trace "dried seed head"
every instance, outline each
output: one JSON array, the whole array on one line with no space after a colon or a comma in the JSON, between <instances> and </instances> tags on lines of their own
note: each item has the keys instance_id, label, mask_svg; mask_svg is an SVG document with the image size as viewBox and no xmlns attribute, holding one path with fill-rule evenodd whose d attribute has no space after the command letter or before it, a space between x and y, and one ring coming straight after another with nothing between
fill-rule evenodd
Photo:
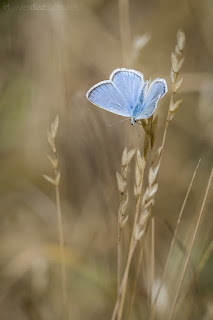
<instances>
[{"instance_id":1,"label":"dried seed head","mask_svg":"<svg viewBox=\"0 0 213 320\"><path fill-rule=\"evenodd\" d=\"M139 224L141 228L143 228L148 220L149 214L150 216L150 212L147 208L145 211L143 211L140 217Z\"/></svg>"},{"instance_id":2,"label":"dried seed head","mask_svg":"<svg viewBox=\"0 0 213 320\"><path fill-rule=\"evenodd\" d=\"M182 66L184 61L184 57L179 61L178 66L178 72L180 70Z\"/></svg>"},{"instance_id":3,"label":"dried seed head","mask_svg":"<svg viewBox=\"0 0 213 320\"><path fill-rule=\"evenodd\" d=\"M143 209L145 210L149 208L149 207L154 205L154 199L150 199L152 200L147 201L144 205Z\"/></svg>"},{"instance_id":4,"label":"dried seed head","mask_svg":"<svg viewBox=\"0 0 213 320\"><path fill-rule=\"evenodd\" d=\"M137 159L136 157L136 162L138 166L140 171L142 171L144 166L144 160L143 160L140 152L137 148L137 155L136 153Z\"/></svg>"},{"instance_id":5,"label":"dried seed head","mask_svg":"<svg viewBox=\"0 0 213 320\"><path fill-rule=\"evenodd\" d=\"M138 162L136 162L135 169L135 178L136 186L138 187L140 185L141 181L141 168L139 166Z\"/></svg>"},{"instance_id":6,"label":"dried seed head","mask_svg":"<svg viewBox=\"0 0 213 320\"><path fill-rule=\"evenodd\" d=\"M57 115L54 121L51 126L51 135L53 139L55 139L57 132L59 124L59 116Z\"/></svg>"},{"instance_id":7,"label":"dried seed head","mask_svg":"<svg viewBox=\"0 0 213 320\"><path fill-rule=\"evenodd\" d=\"M149 198L152 198L154 196L158 189L158 183L154 184L149 190Z\"/></svg>"},{"instance_id":8,"label":"dried seed head","mask_svg":"<svg viewBox=\"0 0 213 320\"><path fill-rule=\"evenodd\" d=\"M158 164L155 168L153 167L150 168L149 173L148 179L149 183L149 184L151 187L154 183L157 177L158 171L159 171L160 163L158 163Z\"/></svg>"},{"instance_id":9,"label":"dried seed head","mask_svg":"<svg viewBox=\"0 0 213 320\"><path fill-rule=\"evenodd\" d=\"M56 180L53 178L47 175L43 175L43 176L47 181L56 186Z\"/></svg>"},{"instance_id":10,"label":"dried seed head","mask_svg":"<svg viewBox=\"0 0 213 320\"><path fill-rule=\"evenodd\" d=\"M175 84L174 88L174 92L176 92L180 87L183 81L183 78L182 78Z\"/></svg>"},{"instance_id":11,"label":"dried seed head","mask_svg":"<svg viewBox=\"0 0 213 320\"><path fill-rule=\"evenodd\" d=\"M173 118L175 114L175 113L170 112L168 115L168 121L171 121Z\"/></svg>"},{"instance_id":12,"label":"dried seed head","mask_svg":"<svg viewBox=\"0 0 213 320\"><path fill-rule=\"evenodd\" d=\"M55 143L54 144L54 139L49 131L47 132L47 136L49 144L51 147L54 153L56 152Z\"/></svg>"},{"instance_id":13,"label":"dried seed head","mask_svg":"<svg viewBox=\"0 0 213 320\"><path fill-rule=\"evenodd\" d=\"M138 241L140 240L145 233L145 230L141 230L139 225L136 225L135 234L135 240Z\"/></svg>"},{"instance_id":14,"label":"dried seed head","mask_svg":"<svg viewBox=\"0 0 213 320\"><path fill-rule=\"evenodd\" d=\"M149 201L149 187L147 187L143 196L142 204L143 208L144 206L147 201L148 199Z\"/></svg>"},{"instance_id":15,"label":"dried seed head","mask_svg":"<svg viewBox=\"0 0 213 320\"><path fill-rule=\"evenodd\" d=\"M131 149L127 154L127 162L126 160L128 166L129 162L130 163L135 153L136 149Z\"/></svg>"},{"instance_id":16,"label":"dried seed head","mask_svg":"<svg viewBox=\"0 0 213 320\"><path fill-rule=\"evenodd\" d=\"M177 112L179 108L181 103L182 103L182 101L184 100L181 99L177 100L174 104L170 105L170 109L169 107L170 112L175 113Z\"/></svg>"},{"instance_id":17,"label":"dried seed head","mask_svg":"<svg viewBox=\"0 0 213 320\"><path fill-rule=\"evenodd\" d=\"M120 193L123 193L125 190L127 186L127 183L124 179L120 174L121 173L116 172L117 183L118 185L118 191L119 189Z\"/></svg>"},{"instance_id":18,"label":"dried seed head","mask_svg":"<svg viewBox=\"0 0 213 320\"><path fill-rule=\"evenodd\" d=\"M146 203L150 201L154 196L157 191L158 187L158 183L155 183L153 186L149 187L148 186L144 194L142 202L143 207L144 207Z\"/></svg>"},{"instance_id":19,"label":"dried seed head","mask_svg":"<svg viewBox=\"0 0 213 320\"><path fill-rule=\"evenodd\" d=\"M181 51L184 49L185 45L185 36L184 32L180 29L179 28L177 35L177 40L179 48Z\"/></svg>"},{"instance_id":20,"label":"dried seed head","mask_svg":"<svg viewBox=\"0 0 213 320\"><path fill-rule=\"evenodd\" d=\"M122 159L121 162L122 166L126 166L127 164L127 149L126 147L123 151L122 155Z\"/></svg>"},{"instance_id":21,"label":"dried seed head","mask_svg":"<svg viewBox=\"0 0 213 320\"><path fill-rule=\"evenodd\" d=\"M123 198L120 204L119 213L120 216L124 216L125 213L127 208L128 202L128 193L126 193Z\"/></svg>"},{"instance_id":22,"label":"dried seed head","mask_svg":"<svg viewBox=\"0 0 213 320\"><path fill-rule=\"evenodd\" d=\"M176 45L175 48L175 52L176 56L180 56L181 54L181 52L178 45Z\"/></svg>"},{"instance_id":23,"label":"dried seed head","mask_svg":"<svg viewBox=\"0 0 213 320\"><path fill-rule=\"evenodd\" d=\"M128 166L122 166L122 175L125 180L127 180L128 168Z\"/></svg>"},{"instance_id":24,"label":"dried seed head","mask_svg":"<svg viewBox=\"0 0 213 320\"><path fill-rule=\"evenodd\" d=\"M158 162L160 158L162 150L162 146L160 147L156 150L154 154L152 162L153 160L153 163Z\"/></svg>"},{"instance_id":25,"label":"dried seed head","mask_svg":"<svg viewBox=\"0 0 213 320\"><path fill-rule=\"evenodd\" d=\"M53 169L57 169L58 167L58 161L59 163L58 158L54 158L54 159L49 155L47 155L48 158L51 163L51 164L53 168Z\"/></svg>"},{"instance_id":26,"label":"dried seed head","mask_svg":"<svg viewBox=\"0 0 213 320\"><path fill-rule=\"evenodd\" d=\"M172 68L171 69L170 75L171 81L171 83L174 84L175 82L175 74Z\"/></svg>"},{"instance_id":27,"label":"dried seed head","mask_svg":"<svg viewBox=\"0 0 213 320\"><path fill-rule=\"evenodd\" d=\"M171 57L172 67L174 72L177 73L178 73L179 69L179 67L178 60L176 56L172 51Z\"/></svg>"},{"instance_id":28,"label":"dried seed head","mask_svg":"<svg viewBox=\"0 0 213 320\"><path fill-rule=\"evenodd\" d=\"M141 187L139 186L134 185L134 193L135 197L136 197L140 196L141 192Z\"/></svg>"},{"instance_id":29,"label":"dried seed head","mask_svg":"<svg viewBox=\"0 0 213 320\"><path fill-rule=\"evenodd\" d=\"M128 215L127 215L124 220L120 221L120 229L122 229L126 224L128 220Z\"/></svg>"}]
</instances>

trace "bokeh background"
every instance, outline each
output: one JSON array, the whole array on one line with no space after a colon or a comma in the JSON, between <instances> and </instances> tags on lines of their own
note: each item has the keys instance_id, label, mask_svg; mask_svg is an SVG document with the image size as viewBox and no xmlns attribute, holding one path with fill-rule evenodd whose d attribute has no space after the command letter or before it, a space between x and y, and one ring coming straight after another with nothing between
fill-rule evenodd
<instances>
[{"instance_id":1,"label":"bokeh background","mask_svg":"<svg viewBox=\"0 0 213 320\"><path fill-rule=\"evenodd\" d=\"M107 125L117 122L122 118L90 105L85 96L87 90L96 83L109 78L110 73L117 67L131 67L144 73L146 79L161 77L166 79L170 90L171 53L176 43L177 30L181 27L186 35L185 62L181 72L184 82L178 94L184 101L169 129L159 179L159 187L154 210L156 221L155 281L157 286L163 268L177 217L198 159L202 159L200 167L187 204L177 241L156 314L156 319L167 319L184 259L200 207L213 161L213 5L211 0L161 0L129 0L129 10L130 34L119 18L124 0L120 8L118 1L107 0L37 1L0 1L0 222L0 319L37 319L61 319L61 302L60 259L58 243L58 233L54 187L42 178L42 173L53 174L46 155L50 150L47 140L47 130L57 114L61 118L56 142L60 160L61 182L60 187L66 248L67 281L70 319L110 319L116 298L117 213L119 205L119 194L116 183L115 173L120 170L120 159L124 147L142 149L144 133L141 129L140 138L134 127L130 126L129 121L111 127ZM212 193L211 189L205 212L190 262L182 296L186 293L196 274L196 269L207 249L208 255L198 279L194 282L185 300L176 315L176 319L202 319L209 320L213 318L213 257L209 248L212 241ZM130 319L148 319L148 310L146 265L139 277L135 303ZM130 188L131 199L128 209L130 220L124 232L124 264L129 241L131 221L135 204L132 189L134 178L134 165L130 172ZM159 119L158 134L156 144L160 146L170 97L169 93L160 101L158 109ZM120 39L121 28L123 33L123 45ZM129 281L134 274L134 262ZM53 9L56 4L62 6Z\"/></svg>"}]
</instances>

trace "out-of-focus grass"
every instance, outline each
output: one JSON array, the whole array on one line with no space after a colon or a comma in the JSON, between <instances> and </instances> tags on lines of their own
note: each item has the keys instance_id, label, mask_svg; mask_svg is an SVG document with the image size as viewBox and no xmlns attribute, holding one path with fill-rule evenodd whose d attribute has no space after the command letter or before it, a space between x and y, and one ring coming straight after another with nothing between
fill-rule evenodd
<instances>
[{"instance_id":1,"label":"out-of-focus grass","mask_svg":"<svg viewBox=\"0 0 213 320\"><path fill-rule=\"evenodd\" d=\"M49 11L23 10L6 10L1 3L0 20L0 167L0 215L1 219L0 274L1 283L0 296L0 319L58 319L60 286L59 252L57 246L57 231L53 190L43 181L42 174L48 172L46 132L56 113L60 114L61 123L57 144L60 158L62 208L64 215L64 229L68 260L68 290L71 319L105 319L110 317L116 296L116 270L117 212L119 204L119 196L116 185L115 172L119 170L121 153L126 145L129 149L142 146L142 139L128 122L108 128L108 124L116 122L120 118L91 106L85 98L86 91L95 83L107 78L114 68L122 67L118 13L117 1L89 1L67 2L76 6L75 10ZM160 185L154 210L156 218L156 277L161 274L178 214L193 171L198 159L202 157L201 167L187 204L179 238L183 246L187 244L197 211L200 207L206 182L213 159L212 150L212 87L213 83L212 70L213 57L212 28L212 4L208 1L150 1L146 3L138 0L130 3L130 19L132 36L150 34L150 40L139 53L133 67L145 73L145 78L164 77L169 80L170 64L170 54L173 47L177 29L181 27L185 30L187 39L183 72L184 81L180 92L184 102L169 130L159 178ZM212 255L200 275L199 283L193 286L180 314L181 320L188 317L212 319ZM212 202L210 198L196 243L187 280L193 275L193 270L212 238ZM133 319L140 318L145 309L146 290L141 280L137 292ZM173 254L168 281L175 278L184 255L183 251L177 246ZM169 100L167 96L159 105L159 126L162 133ZM171 288L166 286L165 300L162 304L162 308L167 305ZM128 229L124 237L125 253L128 246ZM12 5L20 5L20 1L8 2ZM157 137L157 144L161 137Z\"/></svg>"}]
</instances>

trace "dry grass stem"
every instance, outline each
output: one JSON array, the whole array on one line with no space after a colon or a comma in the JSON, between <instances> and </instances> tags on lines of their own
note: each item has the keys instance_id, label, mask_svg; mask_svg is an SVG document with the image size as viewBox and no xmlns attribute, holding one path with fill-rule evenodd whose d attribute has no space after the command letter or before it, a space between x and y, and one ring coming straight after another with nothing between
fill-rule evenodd
<instances>
[{"instance_id":1,"label":"dry grass stem","mask_svg":"<svg viewBox=\"0 0 213 320\"><path fill-rule=\"evenodd\" d=\"M131 43L131 35L130 26L129 7L129 0L118 0L119 4L119 12L120 32L121 44L123 60L124 65L128 66L129 61L130 57Z\"/></svg>"},{"instance_id":2,"label":"dry grass stem","mask_svg":"<svg viewBox=\"0 0 213 320\"><path fill-rule=\"evenodd\" d=\"M200 224L202 216L203 216L204 209L209 191L213 176L213 169L212 169L207 186L202 204L194 231L191 242L189 248L188 254L185 261L183 269L178 286L176 293L171 309L168 319L168 320L172 320L174 316L175 312L175 309L179 296L183 283L190 258L194 244L197 234Z\"/></svg>"},{"instance_id":3,"label":"dry grass stem","mask_svg":"<svg viewBox=\"0 0 213 320\"><path fill-rule=\"evenodd\" d=\"M153 289L155 274L155 222L154 217L152 217L151 222L151 251L150 272L150 302L151 310L153 307Z\"/></svg>"},{"instance_id":4,"label":"dry grass stem","mask_svg":"<svg viewBox=\"0 0 213 320\"><path fill-rule=\"evenodd\" d=\"M140 121L145 132L143 158L142 158L138 149L137 154L138 156L136 164L135 173L135 180L134 193L136 197L141 197L142 187L147 155L148 154L149 146L151 147L151 151L153 150L156 134L157 125L158 121L158 115L154 118L152 115L148 120L144 119ZM153 198L158 188L158 186L155 182L158 173L159 165L152 169L149 174L149 185L146 190L143 196L141 214L138 215L137 223L135 229L135 237L136 243L140 240L145 236L147 230L151 206L154 204ZM140 243L141 247L137 265L137 269L133 283L133 288L131 294L130 302L127 313L129 315L131 312L134 300L137 281L138 277L143 254L144 241L142 240ZM159 158L160 154L159 149L155 153L155 159Z\"/></svg>"},{"instance_id":5,"label":"dry grass stem","mask_svg":"<svg viewBox=\"0 0 213 320\"><path fill-rule=\"evenodd\" d=\"M187 296L190 291L192 287L194 282L198 280L201 272L205 265L212 252L213 248L213 240L212 240L205 251L200 260L196 269L195 275L194 276L186 292L179 300L177 304L176 310L178 311L179 309L182 305Z\"/></svg>"},{"instance_id":6,"label":"dry grass stem","mask_svg":"<svg viewBox=\"0 0 213 320\"><path fill-rule=\"evenodd\" d=\"M141 237L145 235L148 223L151 215L151 211L154 204L154 200L158 187L157 179L160 166L167 133L168 127L175 114L178 110L182 101L174 101L174 97L176 92L180 87L183 80L177 80L179 73L181 67L183 63L182 52L184 48L185 42L185 36L182 30L179 30L177 34L177 44L175 48L175 53L172 53L172 67L171 71L172 93L166 122L161 146L153 153L152 160L152 165L149 171L148 186L145 192L143 197L141 213L139 217L139 221L136 227L136 231L135 236L138 241ZM150 142L151 150L153 150L156 135L156 131L158 119L157 116L154 119L152 115L148 120L145 119L141 120L141 123L145 132L144 153L145 157L147 155L149 144L149 140ZM133 293L133 299L130 300L132 304L134 300L134 291ZM139 256L139 262L142 256L142 252ZM140 244L144 245L143 240ZM132 305L130 307L130 313L131 311ZM133 282L136 283L137 279ZM138 274L136 271L136 277ZM143 252L143 249L140 250Z\"/></svg>"},{"instance_id":7,"label":"dry grass stem","mask_svg":"<svg viewBox=\"0 0 213 320\"><path fill-rule=\"evenodd\" d=\"M68 319L68 308L67 291L66 282L67 284L66 275L65 259L64 252L64 234L63 229L62 216L60 196L59 188L60 180L60 173L59 168L58 166L59 162L56 149L55 140L59 124L59 119L58 114L51 126L50 131L48 131L47 135L49 144L52 150L53 155L52 156L48 155L48 159L49 159L53 169L54 169L54 177L50 177L44 174L44 178L48 181L55 186L56 198L57 217L58 223L59 246L60 248L61 270L62 291L63 311L64 316L62 317L66 320Z\"/></svg>"},{"instance_id":8,"label":"dry grass stem","mask_svg":"<svg viewBox=\"0 0 213 320\"><path fill-rule=\"evenodd\" d=\"M117 299L113 313L112 318L112 320L116 318L118 312L118 319L121 319L123 311L123 307L126 293L127 283L128 277L131 261L136 245L136 241L135 237L136 227L138 219L140 204L142 186L145 167L146 162L146 158L141 156L141 154L139 150L137 150L136 155L135 177L135 181L134 192L136 199L136 208L133 227L132 232L129 249L127 261L124 274ZM125 156L121 158L123 159L127 158ZM120 174L119 177L121 176Z\"/></svg>"},{"instance_id":9,"label":"dry grass stem","mask_svg":"<svg viewBox=\"0 0 213 320\"><path fill-rule=\"evenodd\" d=\"M154 299L153 308L151 313L150 320L152 320L154 319L155 311L156 304L164 281L167 270L171 255L175 242L178 230L180 224L184 209L188 199L192 186L200 164L201 160L200 159L193 173L192 179L191 180L185 197L179 214L175 229L174 233L170 246L165 265L158 290Z\"/></svg>"}]
</instances>

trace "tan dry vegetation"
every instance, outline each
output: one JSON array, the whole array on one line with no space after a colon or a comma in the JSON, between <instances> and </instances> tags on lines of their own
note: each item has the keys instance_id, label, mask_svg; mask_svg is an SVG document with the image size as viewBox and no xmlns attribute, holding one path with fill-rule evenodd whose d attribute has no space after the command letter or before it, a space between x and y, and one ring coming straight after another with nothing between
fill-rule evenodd
<instances>
[{"instance_id":1,"label":"tan dry vegetation","mask_svg":"<svg viewBox=\"0 0 213 320\"><path fill-rule=\"evenodd\" d=\"M75 5L75 9L58 11L6 11L1 3L0 20L0 162L1 166L0 195L1 238L0 247L1 286L0 293L0 319L58 319L61 312L61 282L60 259L54 189L42 177L43 173L52 174L46 155L49 150L46 133L57 113L61 119L56 140L61 176L60 188L65 240L65 262L67 269L68 302L70 319L110 319L116 299L117 261L117 224L120 196L117 188L116 171L120 171L121 156L125 147L129 150L136 148L143 152L144 131L140 128L140 137L128 121L112 127L106 127L122 118L93 107L85 97L86 91L97 82L108 78L114 68L123 67L119 26L119 7L117 1L90 0L66 2ZM162 273L178 216L194 170L201 157L201 164L187 202L174 250L168 267L168 271L160 302L156 309L157 319L164 319L169 313L180 274L203 198L213 159L212 151L213 139L212 87L213 83L212 69L213 53L212 23L213 9L210 1L142 1L130 1L130 14L131 36L145 36L144 45L137 53L132 68L144 72L146 79L160 77L167 79L170 91L160 102L158 108L158 132L155 145L160 147L171 94L170 75L171 53L175 45L177 30L181 27L185 32L187 41L184 53L185 61L180 74L184 79L176 97L184 100L169 128L158 179L159 186L153 210L155 217L155 288ZM175 319L211 319L213 302L212 257L209 250L210 255L200 274L199 281L194 282ZM181 293L186 294L190 281L195 277L195 270L212 240L212 203L211 190L189 264L188 271ZM139 277L131 319L145 319L148 314L148 288L146 272L151 266L146 262ZM129 165L129 200L126 212L130 218L123 231L123 266L126 261L135 207L134 190L135 157ZM135 258L130 271L129 282L133 281L137 267ZM147 182L148 170L143 177ZM131 300L128 293L126 303ZM20 4L17 0L10 5Z\"/></svg>"}]
</instances>

